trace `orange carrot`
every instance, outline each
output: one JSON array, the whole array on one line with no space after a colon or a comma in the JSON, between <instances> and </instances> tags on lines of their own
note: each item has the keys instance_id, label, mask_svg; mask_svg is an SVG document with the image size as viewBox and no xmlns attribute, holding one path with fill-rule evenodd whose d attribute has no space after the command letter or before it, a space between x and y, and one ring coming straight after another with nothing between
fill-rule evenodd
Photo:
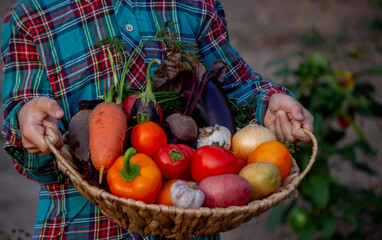
<instances>
[{"instance_id":1,"label":"orange carrot","mask_svg":"<svg viewBox=\"0 0 382 240\"><path fill-rule=\"evenodd\" d=\"M95 107L90 114L89 123L89 144L91 159L94 166L99 172L99 183L102 182L103 175L112 165L117 158L122 155L124 144L127 128L127 118L120 105L112 102L102 102Z\"/></svg>"},{"instance_id":2,"label":"orange carrot","mask_svg":"<svg viewBox=\"0 0 382 240\"><path fill-rule=\"evenodd\" d=\"M132 58L137 50L143 46L143 41L137 47L131 54L127 62L123 53L120 57L120 63L124 66L121 72L114 60L114 58L110 48L107 48L108 56L113 74L114 83L108 88L104 94L105 101L97 105L91 112L89 120L89 142L90 154L93 165L99 172L99 183L102 183L103 174L110 168L118 157L122 155L127 128L127 118L121 106L123 95L124 84L126 79L125 76L128 70L131 66ZM123 46L118 38L106 38L100 42L100 45L107 44L111 47L115 47L117 52L124 52ZM158 62L159 60L154 59L153 61Z\"/></svg>"}]
</instances>

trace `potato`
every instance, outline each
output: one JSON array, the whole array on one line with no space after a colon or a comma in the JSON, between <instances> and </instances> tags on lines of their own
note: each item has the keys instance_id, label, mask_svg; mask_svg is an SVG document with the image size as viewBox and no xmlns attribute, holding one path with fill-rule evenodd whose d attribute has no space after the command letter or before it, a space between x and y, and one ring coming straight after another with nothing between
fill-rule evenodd
<instances>
[{"instance_id":1,"label":"potato","mask_svg":"<svg viewBox=\"0 0 382 240\"><path fill-rule=\"evenodd\" d=\"M244 177L249 182L252 187L252 195L251 200L256 200L261 199L274 192L280 185L281 181L281 177L280 172L277 166L270 162L258 162L249 164L242 169L241 170L238 175Z\"/></svg>"},{"instance_id":2,"label":"potato","mask_svg":"<svg viewBox=\"0 0 382 240\"><path fill-rule=\"evenodd\" d=\"M217 207L242 206L248 203L251 197L252 188L248 181L244 178L238 175L234 174L226 174L222 175L208 177L202 180L199 184L199 189L205 194L205 198L203 206L212 208Z\"/></svg>"}]
</instances>

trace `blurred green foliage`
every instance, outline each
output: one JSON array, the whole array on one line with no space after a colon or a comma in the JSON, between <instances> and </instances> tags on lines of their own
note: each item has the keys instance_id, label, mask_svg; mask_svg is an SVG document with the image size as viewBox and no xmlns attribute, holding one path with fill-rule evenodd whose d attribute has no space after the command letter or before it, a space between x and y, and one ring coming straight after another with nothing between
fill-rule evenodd
<instances>
[{"instance_id":1,"label":"blurred green foliage","mask_svg":"<svg viewBox=\"0 0 382 240\"><path fill-rule=\"evenodd\" d=\"M301 239L367 239L368 229L376 228L382 224L382 197L377 195L374 191L365 189L357 189L340 183L332 174L332 166L329 160L335 158L337 165L345 162L349 163L355 171L361 171L368 175L375 175L374 169L360 161L361 157L375 154L361 127L359 117L368 118L382 118L382 105L375 100L375 91L371 84L359 81L360 78L371 75L382 75L382 65L375 65L361 71L341 70L334 69L331 62L324 56L320 54L306 54L302 52L298 52L293 55L299 58L297 66L292 67L287 60L280 59L272 61L272 65L277 66L276 76L284 78L287 87L294 92L299 101L314 115L314 134L317 138L319 149L315 164L304 181L299 186L300 197L294 200L292 204L275 208L271 213L269 221L270 227L274 229L282 222L288 222ZM298 152L294 153L294 157L303 170L311 156L311 148L307 145L299 148ZM348 139L347 131L354 131L356 137ZM339 225L346 226L347 232L340 231Z\"/></svg>"}]
</instances>

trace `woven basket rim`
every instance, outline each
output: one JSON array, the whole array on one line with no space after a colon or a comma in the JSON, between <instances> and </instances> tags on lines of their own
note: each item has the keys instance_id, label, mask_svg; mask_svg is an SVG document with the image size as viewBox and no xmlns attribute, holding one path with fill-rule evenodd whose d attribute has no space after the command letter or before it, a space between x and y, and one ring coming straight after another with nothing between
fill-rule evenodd
<instances>
[{"instance_id":1,"label":"woven basket rim","mask_svg":"<svg viewBox=\"0 0 382 240\"><path fill-rule=\"evenodd\" d=\"M50 143L49 139L45 138L47 143L56 157L59 169L69 178L80 193L91 202L101 209L105 216L114 221L131 232L137 232L143 234L156 235L146 229L144 230L137 230L136 227L130 227L132 224L129 214L128 216L129 220L121 218L117 213L107 213L109 205L127 207L129 208L128 213L132 209L137 212L144 211L151 213L160 213L169 217L171 221L180 216L193 218L203 216L223 216L228 217L231 215L240 216L242 213L249 216L244 219L238 220L230 226L212 233L217 233L231 230L254 217L258 216L269 209L275 206L282 201L288 198L296 191L298 186L302 180L310 170L314 164L318 149L317 143L316 139L312 133L304 129L304 131L311 139L313 144L311 157L305 169L301 172L294 158L291 171L289 175L283 182L281 186L275 192L263 199L251 201L246 206L233 206L225 208L214 208L202 207L195 209L187 209L171 206L152 204L145 204L144 202L131 199L122 198L114 195L107 191L91 184L85 180L77 170L71 160L71 153L68 145L64 145L61 149L57 149ZM198 229L191 234L182 232L180 233L165 234L161 236L177 238L203 236L204 232L197 232L201 229ZM208 228L205 232L209 233ZM127 225L124 223L127 221Z\"/></svg>"}]
</instances>

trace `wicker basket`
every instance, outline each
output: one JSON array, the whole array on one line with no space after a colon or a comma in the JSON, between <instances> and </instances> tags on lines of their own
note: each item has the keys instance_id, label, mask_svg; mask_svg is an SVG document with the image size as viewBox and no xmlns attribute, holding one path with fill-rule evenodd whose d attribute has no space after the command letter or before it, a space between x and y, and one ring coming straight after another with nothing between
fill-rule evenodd
<instances>
[{"instance_id":1,"label":"wicker basket","mask_svg":"<svg viewBox=\"0 0 382 240\"><path fill-rule=\"evenodd\" d=\"M317 150L317 142L313 134L306 130L303 131L311 138L313 144L311 157L308 164L301 174L295 160L289 175L275 192L262 200L256 200L249 203L245 206L238 207L234 206L226 208L209 208L203 207L196 209L187 209L162 205L149 204L131 199L120 198L104 190L90 184L84 180L74 165L69 146L65 145L59 151L55 148L47 141L49 146L57 158L58 166L71 180L79 192L91 202L101 209L102 213L108 218L121 226L131 232L149 235L158 235L170 238L180 239L211 235L231 230L235 228L275 206L296 192L298 185L310 170L315 161Z\"/></svg>"}]
</instances>

